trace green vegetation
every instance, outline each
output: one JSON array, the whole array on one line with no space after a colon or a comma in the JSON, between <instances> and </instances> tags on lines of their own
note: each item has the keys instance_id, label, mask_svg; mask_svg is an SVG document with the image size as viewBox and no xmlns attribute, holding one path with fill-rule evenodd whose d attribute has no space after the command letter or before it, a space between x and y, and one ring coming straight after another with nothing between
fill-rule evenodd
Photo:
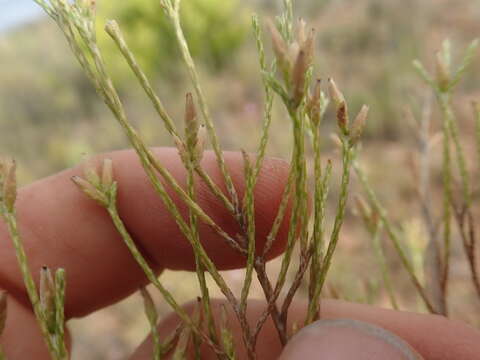
<instances>
[{"instance_id":1,"label":"green vegetation","mask_svg":"<svg viewBox=\"0 0 480 360\"><path fill-rule=\"evenodd\" d=\"M53 170L77 161L81 154L126 145L119 131L106 124L114 118L130 146L134 148L150 182L194 250L200 295L197 311L189 315L181 305L173 289L157 278L133 240L116 207L115 165L107 158L100 168L87 169L84 178L73 178L76 185L108 212L123 241L165 303L179 316L183 323L168 339L160 339L155 325L159 317L157 298L147 288L141 291L153 341L154 359L160 359L170 351L181 360L190 341L196 347L202 340L222 359L236 359L235 350L225 315L220 321L212 316L211 292L222 293L239 322L249 359L256 359L255 348L259 333L268 318L272 319L282 344L286 344L294 329L287 329L288 310L295 297L308 300L305 325L319 319L319 299L327 293L335 297L463 318L473 302L480 298L474 217L478 200L474 179L478 170L468 153L480 153L480 107L475 101L472 110L463 110L464 95L477 77L474 68L478 42L474 40L461 57L447 40L435 56L433 72L413 57L424 58L433 51L420 43L421 23L406 30L403 20L410 15L395 6L372 0L367 7L323 2L319 8L326 14L347 8L363 17L339 31L339 18L320 24L316 32L310 30L303 20L295 20L292 1L284 0L282 14L270 22L254 15L252 21L258 61L251 61L253 49L244 44L246 29L240 3L202 0L182 3L177 0L122 2L121 6L106 0L98 18L114 17L118 21L106 21L103 35L103 20L95 22L95 1L35 0L59 27L85 76L81 77L66 60L59 60L77 92L57 79L66 93L65 98L53 96L49 114L42 107L24 115L20 126L38 115L47 140L56 146L52 153L63 158L47 168ZM36 287L23 250L14 205L16 192L15 163L4 159L1 168L1 213L12 237L27 288L52 359L68 359L64 338L63 304L66 274L60 269L43 269L40 290ZM267 237L264 250L256 253L255 201L253 193L267 151L290 157L291 171L273 227ZM205 250L198 231L200 223L206 224L246 259L245 278L239 289L232 287L226 274L219 271ZM204 182L235 220L241 230L236 239L227 234L196 202L195 180ZM77 140L77 150L59 142L66 131L58 131L61 113L76 107L72 119L86 128L85 135L103 126L112 136L107 141ZM148 147L154 141L176 146L188 175L187 186L183 189ZM240 199L225 164L222 149L243 147L258 154L255 158L243 151L246 192ZM291 200L292 206L286 252L276 264L278 275L268 273L266 255L272 246ZM406 134L416 140L407 165L396 166L392 177L388 152L392 145L384 139L401 138ZM254 290L254 278L269 305L254 325L247 323L247 301ZM467 286L453 281L452 267L467 267L473 290L466 301L449 295L454 287ZM210 145L213 150L227 191L213 182L201 166L203 152ZM184 219L165 187L169 186L189 209L188 219ZM241 140L242 120L258 128L258 138ZM44 86L56 94L54 85L32 76L41 104ZM356 261L341 246L342 242L361 249ZM333 80L320 81L330 67L344 90L344 94ZM357 192L356 217L350 216L349 205L352 191ZM93 88L111 112L109 116L92 96ZM240 76L253 95L243 93L235 76ZM415 69L429 89L416 90L420 81L414 78ZM382 32L373 26L373 20L391 26ZM363 102L371 104L373 125L366 126L369 109ZM422 92L433 94L422 104L416 100ZM363 226L370 241L357 241ZM217 119L238 117L239 121L225 124ZM243 113L252 101L256 105L253 113ZM35 157L21 154L28 167ZM227 87L232 97L217 98ZM351 59L332 66L335 58ZM312 211L310 217L308 194L312 194ZM253 75L253 66L260 67L260 75ZM378 151L384 152L386 160L378 159ZM4 117L15 112L8 106ZM365 276L357 278L360 265ZM29 38L23 32L11 36ZM411 173L415 181L401 177ZM24 171L25 180L35 176ZM421 11L435 13L425 5ZM77 96L85 102L74 105ZM84 120L98 117L98 123ZM361 141L365 129L368 141ZM333 130L333 144L327 138ZM469 319L474 326L480 319ZM131 79L138 83L133 91Z\"/></svg>"}]
</instances>

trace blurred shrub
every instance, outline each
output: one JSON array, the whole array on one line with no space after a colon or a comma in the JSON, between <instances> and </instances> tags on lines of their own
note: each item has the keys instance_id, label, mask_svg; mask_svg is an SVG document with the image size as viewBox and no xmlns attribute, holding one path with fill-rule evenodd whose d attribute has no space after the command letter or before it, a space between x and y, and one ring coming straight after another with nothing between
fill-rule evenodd
<instances>
[{"instance_id":1,"label":"blurred shrub","mask_svg":"<svg viewBox=\"0 0 480 360\"><path fill-rule=\"evenodd\" d=\"M189 0L182 3L182 22L193 57L201 64L212 70L218 71L225 67L234 56L249 35L249 12L239 0ZM127 0L121 1L105 0L99 3L99 27L103 27L107 19L116 19L120 25L129 45L147 74L151 77L172 75L178 70L179 52L175 43L174 32L163 14L158 2L149 0ZM115 78L121 81L129 72L124 61L118 53L113 43L104 32L100 31L102 35L99 39L100 45L106 54L107 60Z\"/></svg>"}]
</instances>

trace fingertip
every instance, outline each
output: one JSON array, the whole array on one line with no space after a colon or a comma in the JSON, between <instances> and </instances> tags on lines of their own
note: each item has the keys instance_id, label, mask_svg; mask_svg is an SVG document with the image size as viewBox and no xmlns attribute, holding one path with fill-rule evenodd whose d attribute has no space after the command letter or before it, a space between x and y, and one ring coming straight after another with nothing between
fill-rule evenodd
<instances>
[{"instance_id":1,"label":"fingertip","mask_svg":"<svg viewBox=\"0 0 480 360\"><path fill-rule=\"evenodd\" d=\"M350 319L337 319L333 320L322 320L315 322L299 331L289 342L278 360L290 360L297 359L312 360L324 358L330 358L338 360L350 359L365 360L387 359L392 360L422 360L421 356L417 353L402 339L396 335L384 329L369 323Z\"/></svg>"}]
</instances>

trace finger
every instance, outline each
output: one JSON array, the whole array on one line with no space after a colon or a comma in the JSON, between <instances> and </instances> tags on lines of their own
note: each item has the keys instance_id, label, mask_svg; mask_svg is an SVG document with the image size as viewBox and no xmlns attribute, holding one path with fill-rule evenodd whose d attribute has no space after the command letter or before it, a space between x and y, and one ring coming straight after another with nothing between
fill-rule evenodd
<instances>
[{"instance_id":1,"label":"finger","mask_svg":"<svg viewBox=\"0 0 480 360\"><path fill-rule=\"evenodd\" d=\"M115 302L130 294L146 282L143 274L122 242L105 210L82 194L69 180L74 175L82 175L83 168L79 166L35 183L20 190L18 197L18 209L20 229L31 268L35 276L43 264L53 268L65 267L67 275L67 295L66 312L69 317L83 315ZM190 246L148 181L135 154L131 151L119 151L101 156L113 159L116 179L119 185L118 204L120 214L139 247L156 270L171 269L190 270L194 268L194 258ZM286 181L288 167L284 161L268 159L262 169L255 192L255 215L258 246L261 247L274 219ZM12 246L3 224L0 224L0 285L19 299L27 303L22 280ZM221 270L244 266L244 258L230 248L213 230L202 224L200 228L201 239L209 255ZM203 183L199 181L197 195L199 204L219 226L233 236L239 231L234 219ZM154 151L163 164L181 184L185 184L185 171L175 149L161 148ZM226 163L241 198L244 191L242 156L237 153L225 153ZM215 182L222 186L221 176L213 154L207 151L202 165ZM284 221L270 256L276 256L282 251L288 224ZM186 219L188 212L186 207L171 188L167 189Z\"/></svg>"},{"instance_id":2,"label":"finger","mask_svg":"<svg viewBox=\"0 0 480 360\"><path fill-rule=\"evenodd\" d=\"M35 317L31 310L27 308L10 296L8 298L7 314L5 328L0 339L6 358L11 359L31 359L46 360L50 358L47 348L42 336Z\"/></svg>"},{"instance_id":3,"label":"finger","mask_svg":"<svg viewBox=\"0 0 480 360\"><path fill-rule=\"evenodd\" d=\"M480 332L458 321L452 321L438 315L426 315L407 312L402 312L333 300L324 300L321 307L322 319L353 319L372 324L382 328L402 339L421 356L428 360L475 359L480 352ZM257 349L257 358L268 360L278 359L283 352L273 322L269 319L260 333L258 338ZM238 359L248 359L243 345L241 328L233 312L228 312L229 320L229 328L233 333L237 351ZM289 313L289 324L287 328L291 329L294 323L301 327L305 318L306 303L293 303ZM178 317L172 314L159 324L159 331L161 338L168 337L179 323ZM258 300L251 300L248 305L248 319L251 325L255 323L265 308L265 303ZM148 339L139 347L130 360L144 360L151 359L152 350L152 339ZM358 346L358 338L344 333L343 343L345 347L351 346L354 348ZM202 349L202 359L208 360L217 358L205 344ZM221 300L216 300L213 306L215 317L219 318L220 308L225 302ZM191 313L195 305L190 303L187 308ZM367 342L373 340L367 338Z\"/></svg>"},{"instance_id":4,"label":"finger","mask_svg":"<svg viewBox=\"0 0 480 360\"><path fill-rule=\"evenodd\" d=\"M282 352L278 360L295 360L300 358L304 360L313 360L329 358L339 360L347 360L351 359L362 360L422 360L423 358L414 350L403 339L384 329L366 322L350 319L319 320L304 328L292 337Z\"/></svg>"}]
</instances>

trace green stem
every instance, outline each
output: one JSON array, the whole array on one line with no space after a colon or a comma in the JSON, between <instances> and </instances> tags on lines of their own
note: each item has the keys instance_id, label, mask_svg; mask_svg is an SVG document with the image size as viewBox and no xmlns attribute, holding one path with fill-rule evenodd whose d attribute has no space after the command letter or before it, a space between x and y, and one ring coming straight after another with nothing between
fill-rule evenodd
<instances>
[{"instance_id":1,"label":"green stem","mask_svg":"<svg viewBox=\"0 0 480 360\"><path fill-rule=\"evenodd\" d=\"M67 359L67 357L60 357L56 350L49 331L45 317L40 305L40 301L35 283L29 268L27 257L24 249L22 240L18 230L17 220L15 212L8 212L5 208L4 210L3 216L5 221L11 238L14 245L16 257L21 271L24 283L38 323L44 339L46 343L48 351L52 359L57 360Z\"/></svg>"},{"instance_id":2,"label":"green stem","mask_svg":"<svg viewBox=\"0 0 480 360\"><path fill-rule=\"evenodd\" d=\"M187 41L186 41L181 24L178 6L179 6L179 0L174 8L169 9L168 14L173 24L177 40L185 63L197 96L200 107L215 155L216 155L218 165L224 179L227 190L230 196L235 209L238 209L239 204L238 196L232 180L226 166L224 158L207 103L206 98L200 85L200 81L196 69L195 64L191 56Z\"/></svg>"},{"instance_id":3,"label":"green stem","mask_svg":"<svg viewBox=\"0 0 480 360\"><path fill-rule=\"evenodd\" d=\"M367 195L369 201L378 213L381 221L388 235L394 246L397 253L398 254L403 265L410 277L413 284L420 296L429 312L434 313L438 313L430 301L424 289L415 273L414 268L400 243L399 237L397 233L394 229L387 216L386 210L382 207L365 174L356 161L354 159L353 166L355 171Z\"/></svg>"},{"instance_id":4,"label":"green stem","mask_svg":"<svg viewBox=\"0 0 480 360\"><path fill-rule=\"evenodd\" d=\"M318 278L318 282L315 287L313 298L309 305L309 308L306 323L309 323L315 320L318 315L318 311L320 295L323 287L332 261L333 255L336 249L338 243L340 231L344 221L347 199L348 201L348 188L350 181L351 166L353 158L353 149L348 139L344 138L342 141L343 145L342 149L343 167L343 171L339 197L336 215L326 254L323 261L320 274Z\"/></svg>"}]
</instances>

